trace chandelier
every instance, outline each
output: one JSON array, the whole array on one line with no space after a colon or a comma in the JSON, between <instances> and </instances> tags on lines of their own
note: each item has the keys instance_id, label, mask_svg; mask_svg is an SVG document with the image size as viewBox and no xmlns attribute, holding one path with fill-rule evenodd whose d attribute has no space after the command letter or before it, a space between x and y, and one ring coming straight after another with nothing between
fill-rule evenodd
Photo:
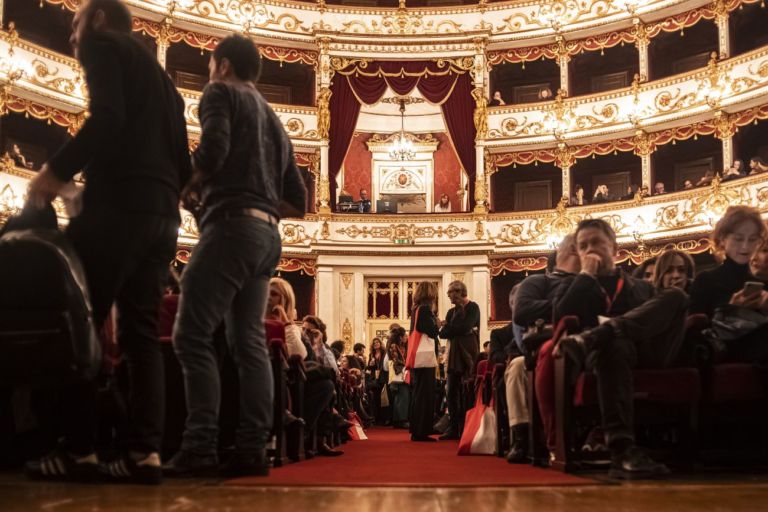
<instances>
[{"instance_id":1,"label":"chandelier","mask_svg":"<svg viewBox=\"0 0 768 512\"><path fill-rule=\"evenodd\" d=\"M406 136L404 128L405 99L401 98L399 102L400 106L399 108L401 120L401 130L393 142L393 145L389 153L390 159L402 161L411 160L415 157L415 151L412 143Z\"/></svg>"}]
</instances>

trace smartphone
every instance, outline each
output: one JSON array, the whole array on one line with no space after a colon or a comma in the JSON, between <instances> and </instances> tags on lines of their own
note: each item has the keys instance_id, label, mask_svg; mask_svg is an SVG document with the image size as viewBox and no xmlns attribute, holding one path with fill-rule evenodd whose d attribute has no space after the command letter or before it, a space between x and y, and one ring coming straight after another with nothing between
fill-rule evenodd
<instances>
[{"instance_id":1,"label":"smartphone","mask_svg":"<svg viewBox=\"0 0 768 512\"><path fill-rule=\"evenodd\" d=\"M757 294L764 289L764 285L762 282L752 281L747 281L744 285L743 291L743 295L748 296L752 296Z\"/></svg>"}]
</instances>

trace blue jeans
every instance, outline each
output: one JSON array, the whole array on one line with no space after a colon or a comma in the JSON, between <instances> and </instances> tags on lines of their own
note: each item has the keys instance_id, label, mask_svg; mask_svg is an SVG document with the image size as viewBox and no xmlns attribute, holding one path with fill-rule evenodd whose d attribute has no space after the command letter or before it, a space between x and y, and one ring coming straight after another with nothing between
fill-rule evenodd
<instances>
[{"instance_id":1,"label":"blue jeans","mask_svg":"<svg viewBox=\"0 0 768 512\"><path fill-rule=\"evenodd\" d=\"M219 409L221 390L216 350L213 342L214 330L225 321L227 343L238 371L240 394L240 411L236 447L240 452L256 452L264 449L273 423L273 380L263 321L268 293L268 283L280 258L281 244L277 227L249 216L208 222L203 226L199 241L182 276L179 309L174 330L173 344L184 374L186 399L188 412L181 449L202 455L217 454Z\"/></svg>"}]
</instances>

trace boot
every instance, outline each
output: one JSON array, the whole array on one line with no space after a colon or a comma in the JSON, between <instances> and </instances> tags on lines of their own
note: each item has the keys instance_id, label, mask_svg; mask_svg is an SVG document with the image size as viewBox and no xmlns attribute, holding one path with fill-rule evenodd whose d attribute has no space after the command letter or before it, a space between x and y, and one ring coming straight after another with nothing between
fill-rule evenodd
<instances>
[{"instance_id":1,"label":"boot","mask_svg":"<svg viewBox=\"0 0 768 512\"><path fill-rule=\"evenodd\" d=\"M528 463L529 430L529 423L523 423L512 426L511 431L512 443L509 451L507 455L507 462L514 464Z\"/></svg>"}]
</instances>

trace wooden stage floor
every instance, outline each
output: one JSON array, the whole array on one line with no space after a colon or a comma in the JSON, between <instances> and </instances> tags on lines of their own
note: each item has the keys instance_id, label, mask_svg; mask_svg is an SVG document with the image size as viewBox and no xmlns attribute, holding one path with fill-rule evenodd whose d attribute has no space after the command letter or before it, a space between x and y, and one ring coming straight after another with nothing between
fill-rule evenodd
<instances>
[{"instance_id":1,"label":"wooden stage floor","mask_svg":"<svg viewBox=\"0 0 768 512\"><path fill-rule=\"evenodd\" d=\"M528 512L592 512L603 510L627 512L734 511L768 511L768 474L743 474L679 476L667 481L543 488L535 487L469 489L413 488L269 488L221 486L218 482L202 480L170 481L159 487L134 486L57 484L30 482L15 473L0 473L0 512L64 512L129 511L152 512L237 512L254 511L277 512L319 512L334 511L357 512L430 512L436 511L479 512L492 511Z\"/></svg>"}]
</instances>

